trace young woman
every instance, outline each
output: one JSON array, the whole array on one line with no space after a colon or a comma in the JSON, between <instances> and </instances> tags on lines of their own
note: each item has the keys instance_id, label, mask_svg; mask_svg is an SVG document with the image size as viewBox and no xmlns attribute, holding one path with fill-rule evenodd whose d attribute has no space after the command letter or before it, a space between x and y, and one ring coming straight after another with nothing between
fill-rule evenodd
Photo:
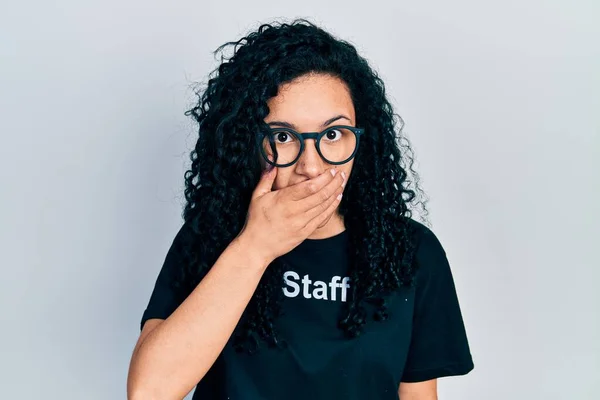
<instances>
[{"instance_id":1,"label":"young woman","mask_svg":"<svg viewBox=\"0 0 600 400\"><path fill-rule=\"evenodd\" d=\"M189 112L199 123L199 138L191 156L192 166L185 176L187 203L183 213L185 221L170 247L141 322L141 333L132 357L128 380L129 399L181 399L196 386L194 399L303 399L388 399L437 399L436 378L469 373L473 365L453 281L445 250L429 228L411 218L410 204L425 206L416 183L413 191L408 177L414 160L408 143L400 144L401 121L386 98L383 82L351 44L335 38L307 20L265 25L238 41L224 44L234 46L234 54L224 60L199 97L198 104Z\"/></svg>"}]
</instances>

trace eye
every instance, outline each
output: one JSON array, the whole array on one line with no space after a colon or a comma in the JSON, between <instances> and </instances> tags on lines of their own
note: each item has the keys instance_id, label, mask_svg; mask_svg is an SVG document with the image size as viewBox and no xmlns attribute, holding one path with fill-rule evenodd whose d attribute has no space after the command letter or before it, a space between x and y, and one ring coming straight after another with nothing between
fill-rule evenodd
<instances>
[{"instance_id":1,"label":"eye","mask_svg":"<svg viewBox=\"0 0 600 400\"><path fill-rule=\"evenodd\" d=\"M333 142L337 141L341 139L343 134L340 129L336 129L334 128L327 131L324 136L328 141Z\"/></svg>"},{"instance_id":2,"label":"eye","mask_svg":"<svg viewBox=\"0 0 600 400\"><path fill-rule=\"evenodd\" d=\"M294 137L289 133L285 131L279 131L277 132L273 132L272 136L273 136L274 141L279 144L282 143L289 143L289 142L294 140Z\"/></svg>"}]
</instances>

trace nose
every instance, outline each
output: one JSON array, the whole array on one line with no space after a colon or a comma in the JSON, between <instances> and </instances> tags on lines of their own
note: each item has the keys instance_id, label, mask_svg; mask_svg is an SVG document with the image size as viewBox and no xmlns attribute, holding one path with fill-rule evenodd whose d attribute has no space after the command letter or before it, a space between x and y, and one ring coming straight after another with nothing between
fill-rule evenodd
<instances>
[{"instance_id":1,"label":"nose","mask_svg":"<svg viewBox=\"0 0 600 400\"><path fill-rule=\"evenodd\" d=\"M304 142L304 150L295 165L296 173L304 175L310 178L315 177L324 172L325 166L325 162L320 156L316 148L316 139L306 139Z\"/></svg>"}]
</instances>

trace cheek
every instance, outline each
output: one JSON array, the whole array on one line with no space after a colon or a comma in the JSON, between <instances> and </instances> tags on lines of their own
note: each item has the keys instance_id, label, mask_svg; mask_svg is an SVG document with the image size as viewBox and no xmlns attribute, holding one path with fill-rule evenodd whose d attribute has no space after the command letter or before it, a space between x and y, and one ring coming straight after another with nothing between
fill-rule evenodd
<instances>
[{"instance_id":1,"label":"cheek","mask_svg":"<svg viewBox=\"0 0 600 400\"><path fill-rule=\"evenodd\" d=\"M292 179L292 174L290 168L284 168L282 169L280 168L276 177L273 186L274 190L277 190L282 189L290 185L291 177Z\"/></svg>"},{"instance_id":2,"label":"cheek","mask_svg":"<svg viewBox=\"0 0 600 400\"><path fill-rule=\"evenodd\" d=\"M283 188L286 186L285 181L282 176L278 175L275 179L274 183L273 184L273 190L278 190Z\"/></svg>"},{"instance_id":3,"label":"cheek","mask_svg":"<svg viewBox=\"0 0 600 400\"><path fill-rule=\"evenodd\" d=\"M338 171L344 171L347 177L348 177L351 175L352 169L353 164L347 164L342 166L340 167L342 168L338 167Z\"/></svg>"}]
</instances>

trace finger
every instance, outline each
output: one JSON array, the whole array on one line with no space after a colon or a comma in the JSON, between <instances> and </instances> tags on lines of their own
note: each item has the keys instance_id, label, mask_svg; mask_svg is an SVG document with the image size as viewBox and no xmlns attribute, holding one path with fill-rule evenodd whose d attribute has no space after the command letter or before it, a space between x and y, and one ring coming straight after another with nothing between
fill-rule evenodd
<instances>
[{"instance_id":1,"label":"finger","mask_svg":"<svg viewBox=\"0 0 600 400\"><path fill-rule=\"evenodd\" d=\"M309 215L315 215L312 219L311 218L305 227L305 229L312 233L317 227L333 214L341 201L342 195L341 197L341 192L337 195L331 197L326 204L326 209L323 205L319 205L308 212Z\"/></svg>"},{"instance_id":2,"label":"finger","mask_svg":"<svg viewBox=\"0 0 600 400\"><path fill-rule=\"evenodd\" d=\"M320 204L326 203L330 198L332 196L336 196L343 191L346 181L341 173L338 173L334 178L319 191L303 199L297 201L294 205L294 212L301 213L307 212Z\"/></svg>"},{"instance_id":3,"label":"finger","mask_svg":"<svg viewBox=\"0 0 600 400\"><path fill-rule=\"evenodd\" d=\"M282 190L290 199L295 200L300 200L316 193L321 190L324 186L333 180L334 176L330 171L334 171L337 173L336 169L332 168L316 177L305 181L295 185L290 186Z\"/></svg>"},{"instance_id":4,"label":"finger","mask_svg":"<svg viewBox=\"0 0 600 400\"><path fill-rule=\"evenodd\" d=\"M304 212L303 216L305 220L309 221L315 218L322 213L326 213L329 209L332 203L335 203L339 201L338 196L343 193L343 189L340 185L334 192L331 196L324 201L319 203L314 207Z\"/></svg>"},{"instance_id":5,"label":"finger","mask_svg":"<svg viewBox=\"0 0 600 400\"><path fill-rule=\"evenodd\" d=\"M278 167L272 167L269 165L263 172L259 181L252 194L252 199L258 198L263 196L263 195L272 191L272 187L277 174Z\"/></svg>"}]
</instances>

